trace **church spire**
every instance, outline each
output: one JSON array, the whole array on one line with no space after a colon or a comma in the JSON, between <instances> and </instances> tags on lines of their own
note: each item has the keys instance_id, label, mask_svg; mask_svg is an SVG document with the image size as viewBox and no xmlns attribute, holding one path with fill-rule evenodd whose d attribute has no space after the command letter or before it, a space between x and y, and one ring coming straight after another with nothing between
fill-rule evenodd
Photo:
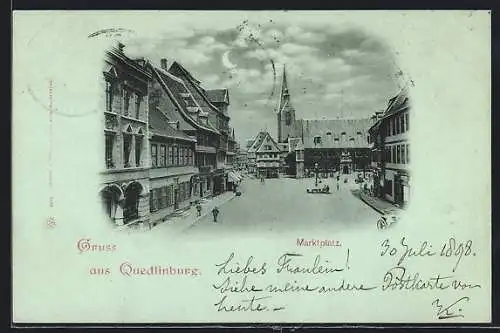
<instances>
[{"instance_id":1,"label":"church spire","mask_svg":"<svg viewBox=\"0 0 500 333\"><path fill-rule=\"evenodd\" d=\"M278 112L281 112L286 105L291 106L290 102L290 98L287 80L286 73L286 65L284 65L283 68L283 73L281 91L278 109Z\"/></svg>"}]
</instances>

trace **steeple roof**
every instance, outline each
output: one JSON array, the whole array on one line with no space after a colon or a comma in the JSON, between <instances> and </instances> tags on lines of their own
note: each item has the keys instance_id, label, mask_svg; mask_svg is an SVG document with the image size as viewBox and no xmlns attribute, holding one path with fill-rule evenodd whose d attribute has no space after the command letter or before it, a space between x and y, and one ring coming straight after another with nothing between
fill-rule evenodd
<instances>
[{"instance_id":1,"label":"steeple roof","mask_svg":"<svg viewBox=\"0 0 500 333\"><path fill-rule=\"evenodd\" d=\"M286 108L293 109L293 107L290 100L290 95L287 81L286 72L286 65L284 65L283 69L283 73L281 89L279 103L278 110L276 111L281 112Z\"/></svg>"}]
</instances>

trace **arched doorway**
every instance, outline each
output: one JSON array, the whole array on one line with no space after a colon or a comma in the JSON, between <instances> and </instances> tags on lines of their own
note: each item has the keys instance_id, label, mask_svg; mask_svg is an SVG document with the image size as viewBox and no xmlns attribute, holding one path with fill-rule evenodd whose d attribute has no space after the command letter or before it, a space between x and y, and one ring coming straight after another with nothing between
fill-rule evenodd
<instances>
[{"instance_id":1,"label":"arched doorway","mask_svg":"<svg viewBox=\"0 0 500 333\"><path fill-rule=\"evenodd\" d=\"M342 173L345 174L349 174L349 169L348 165L344 165L342 169Z\"/></svg>"},{"instance_id":2,"label":"arched doorway","mask_svg":"<svg viewBox=\"0 0 500 333\"><path fill-rule=\"evenodd\" d=\"M119 205L120 200L124 194L121 189L117 184L113 184L105 187L101 192L101 198L103 206L103 209L108 217L114 221L115 219L117 209Z\"/></svg>"},{"instance_id":3,"label":"arched doorway","mask_svg":"<svg viewBox=\"0 0 500 333\"><path fill-rule=\"evenodd\" d=\"M140 195L142 191L142 185L137 182L133 182L126 187L125 194L125 200L123 209L123 213L124 223L128 223L138 218L139 216L138 211Z\"/></svg>"}]
</instances>

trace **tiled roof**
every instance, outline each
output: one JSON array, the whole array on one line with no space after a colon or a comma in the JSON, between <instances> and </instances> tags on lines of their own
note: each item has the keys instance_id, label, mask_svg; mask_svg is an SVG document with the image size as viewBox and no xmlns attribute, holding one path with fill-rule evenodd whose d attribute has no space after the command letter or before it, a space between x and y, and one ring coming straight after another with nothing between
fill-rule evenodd
<instances>
[{"instance_id":1,"label":"tiled roof","mask_svg":"<svg viewBox=\"0 0 500 333\"><path fill-rule=\"evenodd\" d=\"M190 84L185 85L194 97L195 95L193 90L195 90L202 98L195 98L198 104L202 107L204 111L209 112L211 110L223 114L223 112L213 104L209 97L207 93L200 85L200 81L194 78L192 74L188 71L178 62L174 62L170 68L169 72L177 73L178 72L182 73L184 77Z\"/></svg>"},{"instance_id":2,"label":"tiled roof","mask_svg":"<svg viewBox=\"0 0 500 333\"><path fill-rule=\"evenodd\" d=\"M228 90L226 89L216 89L212 90L206 90L207 95L211 102L220 103L226 103L228 102L227 98Z\"/></svg>"},{"instance_id":3,"label":"tiled roof","mask_svg":"<svg viewBox=\"0 0 500 333\"><path fill-rule=\"evenodd\" d=\"M380 118L374 123L372 125L370 129L371 132L375 132L379 130L380 125L393 115L409 107L409 99L408 92L406 88L404 88L395 96L389 99L388 105L381 118Z\"/></svg>"},{"instance_id":4,"label":"tiled roof","mask_svg":"<svg viewBox=\"0 0 500 333\"><path fill-rule=\"evenodd\" d=\"M403 109L408 106L409 103L408 92L406 89L402 89L395 97L391 98L388 104L388 106L383 115L383 118L386 118L391 115Z\"/></svg>"},{"instance_id":5,"label":"tiled roof","mask_svg":"<svg viewBox=\"0 0 500 333\"><path fill-rule=\"evenodd\" d=\"M152 133L156 135L170 138L174 138L189 141L196 141L195 139L190 137L180 130L177 130L171 127L168 123L168 118L159 110L155 108L151 108L149 112L149 123Z\"/></svg>"},{"instance_id":6,"label":"tiled roof","mask_svg":"<svg viewBox=\"0 0 500 333\"><path fill-rule=\"evenodd\" d=\"M267 151L263 149L264 145L264 143L271 145L272 149L268 151L271 152L280 152L281 150L276 142L271 136L268 132L260 132L264 134L260 137L259 144L255 146L257 152L260 152Z\"/></svg>"},{"instance_id":7,"label":"tiled roof","mask_svg":"<svg viewBox=\"0 0 500 333\"><path fill-rule=\"evenodd\" d=\"M188 117L193 125L200 128L217 133L219 133L213 125L206 125L202 124L196 119L191 116L188 110L189 104L189 99L182 97L182 94L186 94L189 92L186 86L182 80L169 73L168 72L158 68L154 68L156 72L172 94L176 101L180 106L182 110L179 110L184 113L185 117ZM199 106L193 98L190 99L193 104L193 106Z\"/></svg>"},{"instance_id":8,"label":"tiled roof","mask_svg":"<svg viewBox=\"0 0 500 333\"><path fill-rule=\"evenodd\" d=\"M259 148L267 133L267 132L262 131L257 134L257 135L251 146L248 150L250 152L254 152Z\"/></svg>"},{"instance_id":9,"label":"tiled roof","mask_svg":"<svg viewBox=\"0 0 500 333\"><path fill-rule=\"evenodd\" d=\"M369 148L368 139L368 130L373 122L367 117L366 119L329 119L307 120L305 119L297 120L297 123L301 125L303 132L303 140L304 148ZM321 138L315 140L315 137Z\"/></svg>"}]
</instances>

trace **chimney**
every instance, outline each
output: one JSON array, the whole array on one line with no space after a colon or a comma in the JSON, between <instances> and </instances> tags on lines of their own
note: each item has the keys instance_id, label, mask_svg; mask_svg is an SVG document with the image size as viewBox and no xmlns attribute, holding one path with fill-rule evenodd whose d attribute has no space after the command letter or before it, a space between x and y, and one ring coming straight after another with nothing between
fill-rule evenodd
<instances>
[{"instance_id":1,"label":"chimney","mask_svg":"<svg viewBox=\"0 0 500 333\"><path fill-rule=\"evenodd\" d=\"M168 70L167 64L167 60L166 58L162 58L161 61L161 68L166 71Z\"/></svg>"}]
</instances>

